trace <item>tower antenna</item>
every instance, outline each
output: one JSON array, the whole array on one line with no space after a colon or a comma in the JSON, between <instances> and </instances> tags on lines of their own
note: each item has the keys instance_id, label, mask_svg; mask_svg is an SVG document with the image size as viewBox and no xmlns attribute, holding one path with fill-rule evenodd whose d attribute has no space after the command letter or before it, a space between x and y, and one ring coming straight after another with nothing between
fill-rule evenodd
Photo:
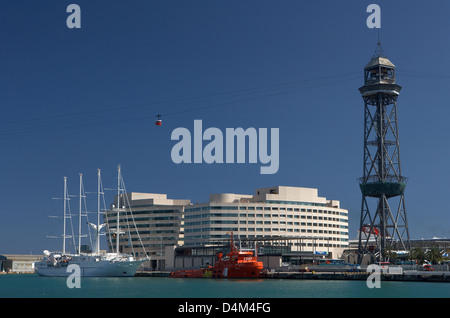
<instances>
[{"instance_id":1,"label":"tower antenna","mask_svg":"<svg viewBox=\"0 0 450 318\"><path fill-rule=\"evenodd\" d=\"M380 29L378 29L378 33L377 46L374 53L373 57L386 57L383 50L381 46L380 33Z\"/></svg>"}]
</instances>

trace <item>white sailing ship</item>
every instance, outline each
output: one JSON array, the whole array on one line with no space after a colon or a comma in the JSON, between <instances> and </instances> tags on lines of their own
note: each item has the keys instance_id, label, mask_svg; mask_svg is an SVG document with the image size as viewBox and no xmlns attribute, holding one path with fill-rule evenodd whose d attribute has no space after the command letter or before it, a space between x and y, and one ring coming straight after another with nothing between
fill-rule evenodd
<instances>
[{"instance_id":1,"label":"white sailing ship","mask_svg":"<svg viewBox=\"0 0 450 318\"><path fill-rule=\"evenodd\" d=\"M73 271L69 269L69 265L74 264L78 265L81 277L127 277L134 276L138 268L149 258L141 259L136 259L131 255L119 253L119 236L125 233L120 230L119 221L120 207L119 203L122 180L120 166L118 168L118 186L117 203L114 207L117 212L117 219L116 228L111 228L108 230L116 236L116 253L100 253L100 231L106 224L100 224L100 195L103 193L101 187L100 168L98 171L98 198L97 225L92 223L87 223L96 231L92 252L88 253L81 253L81 214L82 182L82 176L80 173L80 203L79 220L78 249L77 253L72 254L66 252L66 239L74 236L66 235L67 203L68 198L67 191L67 178L64 176L64 206L63 245L62 252L50 252L45 249L43 259L35 264L35 272L41 276L64 277L71 275Z\"/></svg>"}]
</instances>

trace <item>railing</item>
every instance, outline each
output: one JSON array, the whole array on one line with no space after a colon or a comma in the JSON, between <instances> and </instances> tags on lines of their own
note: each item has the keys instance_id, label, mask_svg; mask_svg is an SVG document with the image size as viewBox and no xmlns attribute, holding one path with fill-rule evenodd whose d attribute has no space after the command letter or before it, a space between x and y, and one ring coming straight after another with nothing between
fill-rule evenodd
<instances>
[{"instance_id":1,"label":"railing","mask_svg":"<svg viewBox=\"0 0 450 318\"><path fill-rule=\"evenodd\" d=\"M380 180L378 176L371 175L371 176L362 177L357 179L361 185L361 183L367 183L386 182L401 182L405 183L408 181L408 177L401 176L391 175L386 176L385 180Z\"/></svg>"},{"instance_id":2,"label":"railing","mask_svg":"<svg viewBox=\"0 0 450 318\"><path fill-rule=\"evenodd\" d=\"M399 85L395 84L385 84L379 83L377 84L371 84L365 85L359 89L360 92L363 96L372 93L383 92L399 94L401 88Z\"/></svg>"}]
</instances>

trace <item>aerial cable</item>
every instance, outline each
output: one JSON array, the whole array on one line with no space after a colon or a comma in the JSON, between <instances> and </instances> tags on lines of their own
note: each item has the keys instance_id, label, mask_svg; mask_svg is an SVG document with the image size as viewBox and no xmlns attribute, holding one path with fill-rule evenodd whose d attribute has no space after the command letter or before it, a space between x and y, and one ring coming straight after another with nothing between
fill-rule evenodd
<instances>
[{"instance_id":1,"label":"aerial cable","mask_svg":"<svg viewBox=\"0 0 450 318\"><path fill-rule=\"evenodd\" d=\"M191 100L203 99L207 98L216 97L234 94L249 93L253 91L262 90L290 85L294 85L302 83L307 83L313 81L345 76L349 75L353 75L361 72L352 72L348 73L331 75L299 80L268 85L257 87L229 91L195 96L160 101L156 101L116 107L99 109L81 112L34 118L24 119L14 121L0 122L1 126L12 124L10 125L21 123L42 121L54 119L62 119L81 116L84 115L91 115L96 113L115 112L113 111L127 110L135 108L140 108L148 106L169 104L176 103L182 103ZM231 95L234 96L241 96L239 95Z\"/></svg>"},{"instance_id":2,"label":"aerial cable","mask_svg":"<svg viewBox=\"0 0 450 318\"><path fill-rule=\"evenodd\" d=\"M268 94L260 96L252 97L242 100L225 102L217 104L211 105L202 106L194 108L181 110L163 114L160 116L167 116L194 111L212 108L224 106L235 103L239 103L257 100L280 95L291 93L308 89L316 88L334 84L341 83L354 80L360 78L360 76L342 80L337 81L329 83L325 83L316 85L313 85L306 87L291 89L291 90Z\"/></svg>"},{"instance_id":3,"label":"aerial cable","mask_svg":"<svg viewBox=\"0 0 450 318\"><path fill-rule=\"evenodd\" d=\"M359 77L353 77L346 79L339 78L339 81L321 83L304 87L298 87L277 92L248 97L244 99L232 100L225 101L224 97L230 99L246 95L257 90L279 87L285 88L285 86L309 82L316 80L330 79L338 75L331 75L308 80L301 80L264 86L253 88L213 94L162 101L158 101L104 110L95 110L84 112L46 117L35 119L35 121L62 118L69 118L72 116L77 116L108 111L116 111L153 105L154 106L175 103L180 103L192 100L199 104L201 99L216 97L222 96L222 101L201 106L192 107L160 114L157 115L157 125L162 116L168 116L195 111L227 106L233 104L246 102L299 91L358 79ZM156 115L140 115L132 114L135 116L130 118L121 117L117 119L105 120L102 116L101 121L94 117L94 122L89 122L90 117L81 123L70 125L65 124L62 127L58 126L49 127L49 125L33 127L16 127L0 130L0 136L16 135L56 130L66 130L97 125L140 120L154 118ZM428 79L450 79L450 75L405 70L401 70L396 72L400 76L421 78ZM2 126L9 124L33 121L31 118L22 120L3 123ZM350 75L361 72L353 72L340 75ZM148 113L148 108L144 110ZM234 93L236 95L229 95Z\"/></svg>"},{"instance_id":4,"label":"aerial cable","mask_svg":"<svg viewBox=\"0 0 450 318\"><path fill-rule=\"evenodd\" d=\"M334 78L338 76L340 80L331 84L341 82L343 76L353 75L357 72L339 74L275 84L220 93L209 94L200 96L182 98L164 101L158 101L135 105L83 112L45 117L34 119L28 119L6 122L1 126L32 122L36 125L32 127L28 126L22 128L17 126L6 129L0 130L0 136L39 132L51 130L65 130L69 129L89 126L99 124L105 124L115 122L124 122L150 118L155 116L140 116L132 118L124 118L123 116L116 120L105 120L103 115L101 119L104 121L99 121L95 117L93 122L89 122L91 117L87 118L80 124L68 125L63 121L63 127L57 126L49 127L47 121L53 119L74 119L79 116L97 113L109 112L121 110L128 110L132 108L138 108L151 105L155 106L173 103L182 103L190 100L196 102L196 104L200 103L202 99L208 98L221 97L215 104L185 109L166 113L158 116L166 115L165 116L179 113L183 113L203 109L213 108L228 105L234 103L239 103L293 92L324 85L329 85L330 83L320 83L316 85L291 89L280 92L267 94L260 96L250 97L245 99L220 102L222 100L244 96L253 92L260 94L259 90L266 90L272 88L284 88L290 85L297 85L300 83L310 83L314 81ZM40 121L43 121L44 127L39 127ZM60 122L54 122L55 125Z\"/></svg>"},{"instance_id":5,"label":"aerial cable","mask_svg":"<svg viewBox=\"0 0 450 318\"><path fill-rule=\"evenodd\" d=\"M318 77L274 84L251 88L174 99L162 101L157 101L105 109L100 109L69 114L64 114L32 119L25 119L1 123L0 136L16 135L41 132L45 131L66 130L97 125L134 121L145 119L155 118L155 114L149 116L150 106L152 109L157 107L172 108L179 104L188 103L193 106L158 114L156 124L164 117L184 113L215 108L228 106L234 104L252 101L314 88L329 85L336 84L360 78L360 76L354 76L344 79L344 78L361 72L352 72ZM405 77L429 79L450 79L450 75L433 73L404 70L401 69L396 71L400 77ZM141 115L134 112L127 112L126 115L131 114L131 117L125 117L122 114L120 118L106 119L104 115L100 118L82 118L82 116L98 113L110 113L125 110L139 109L144 107L145 114ZM26 126L20 127L19 123L31 123L35 125L26 124ZM79 121L72 124L66 124L68 120ZM65 121L51 121L55 119L67 119ZM337 81L324 81L337 78ZM301 84L311 84L306 86L297 86ZM208 103L204 106L198 105L202 103ZM275 89L279 89L280 91L271 92ZM14 127L6 127L9 125Z\"/></svg>"},{"instance_id":6,"label":"aerial cable","mask_svg":"<svg viewBox=\"0 0 450 318\"><path fill-rule=\"evenodd\" d=\"M400 76L411 77L425 78L434 79L450 79L450 75L433 73L424 72L412 71L407 70L403 70L399 69L401 70L397 70L397 72Z\"/></svg>"}]
</instances>

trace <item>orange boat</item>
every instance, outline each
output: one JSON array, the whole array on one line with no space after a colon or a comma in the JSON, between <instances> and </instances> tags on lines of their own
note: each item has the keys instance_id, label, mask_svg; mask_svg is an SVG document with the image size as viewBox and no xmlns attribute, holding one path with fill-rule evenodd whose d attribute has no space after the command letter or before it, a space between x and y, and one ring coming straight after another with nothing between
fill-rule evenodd
<instances>
[{"instance_id":1,"label":"orange boat","mask_svg":"<svg viewBox=\"0 0 450 318\"><path fill-rule=\"evenodd\" d=\"M263 262L258 261L258 260L255 248L255 254L251 251L240 251L234 243L233 240L233 235L231 232L230 248L230 252L224 256L223 253L217 253L214 266L210 267L193 270L181 270L170 273L170 277L179 278L201 278L205 277L220 278L257 278L263 269Z\"/></svg>"}]
</instances>

